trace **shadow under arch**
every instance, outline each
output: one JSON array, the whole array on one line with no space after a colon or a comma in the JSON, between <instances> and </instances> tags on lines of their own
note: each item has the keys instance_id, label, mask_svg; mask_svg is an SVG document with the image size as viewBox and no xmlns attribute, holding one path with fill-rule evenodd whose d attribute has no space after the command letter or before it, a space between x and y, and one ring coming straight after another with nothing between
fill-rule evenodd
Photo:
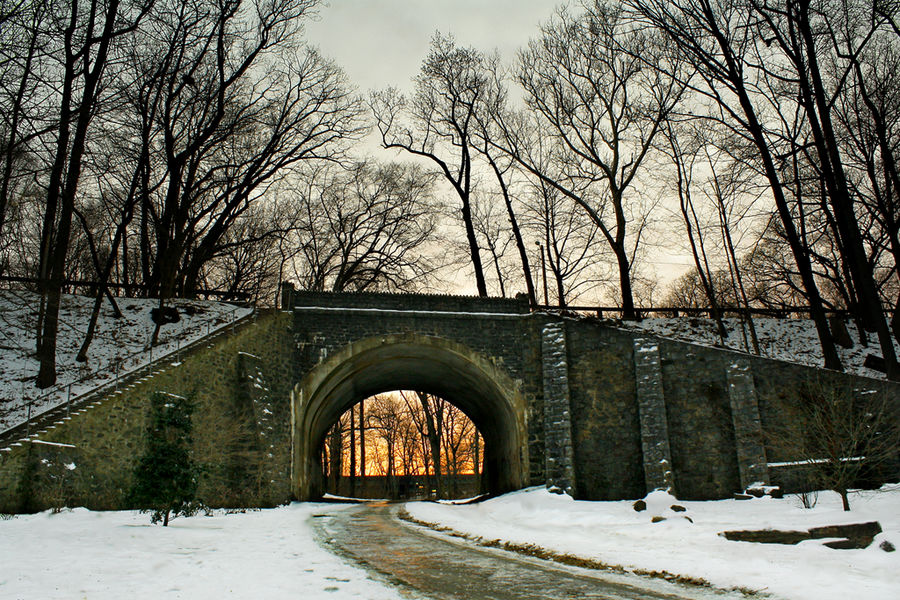
<instances>
[{"instance_id":1,"label":"shadow under arch","mask_svg":"<svg viewBox=\"0 0 900 600\"><path fill-rule=\"evenodd\" d=\"M319 499L323 492L322 468L319 459L319 449L328 430L346 410L359 401L380 393L403 389L424 391L445 399L465 412L482 434L484 441L484 475L489 493L496 494L523 488L527 483L528 463L526 405L518 386L507 373L486 358L463 345L446 339L418 334L392 334L363 339L343 347L308 372L292 391L292 452L291 475L293 495L299 500Z\"/></svg>"}]
</instances>

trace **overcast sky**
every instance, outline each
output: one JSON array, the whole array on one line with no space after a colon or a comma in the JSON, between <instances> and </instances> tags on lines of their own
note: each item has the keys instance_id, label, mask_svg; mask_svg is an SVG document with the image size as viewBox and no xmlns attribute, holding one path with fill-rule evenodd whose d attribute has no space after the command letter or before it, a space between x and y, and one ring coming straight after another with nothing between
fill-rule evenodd
<instances>
[{"instance_id":1,"label":"overcast sky","mask_svg":"<svg viewBox=\"0 0 900 600\"><path fill-rule=\"evenodd\" d=\"M306 39L344 69L350 80L362 92L394 86L408 93L412 87L412 80L418 73L434 33L452 34L460 45L472 46L487 53L496 49L507 64L514 60L516 51L539 34L539 25L548 21L560 4L573 4L564 0L325 0L315 19L306 24ZM650 261L665 281L684 271L689 265L685 254L658 249ZM361 146L368 153L384 158L403 157L399 152L391 152L389 157L383 156L374 132ZM474 293L473 281L460 282L460 293Z\"/></svg>"},{"instance_id":2,"label":"overcast sky","mask_svg":"<svg viewBox=\"0 0 900 600\"><path fill-rule=\"evenodd\" d=\"M319 16L306 26L307 39L342 67L360 92L392 86L407 90L428 51L429 42L435 31L452 34L461 45L472 46L487 52L497 49L505 61L512 60L517 49L525 45L529 38L536 36L539 24L548 20L560 0L327 0L319 9Z\"/></svg>"}]
</instances>

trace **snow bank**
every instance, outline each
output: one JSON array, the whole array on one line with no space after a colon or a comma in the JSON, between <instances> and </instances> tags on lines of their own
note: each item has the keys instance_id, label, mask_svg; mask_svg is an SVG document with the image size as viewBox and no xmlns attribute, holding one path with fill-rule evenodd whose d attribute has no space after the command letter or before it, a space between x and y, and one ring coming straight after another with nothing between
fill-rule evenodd
<instances>
[{"instance_id":1,"label":"snow bank","mask_svg":"<svg viewBox=\"0 0 900 600\"><path fill-rule=\"evenodd\" d=\"M748 588L791 600L895 599L900 593L900 551L887 553L878 547L885 540L900 548L900 486L893 485L880 492L858 493L851 498L852 512L843 513L839 497L831 492L820 492L814 509L803 509L797 498L682 502L658 491L647 498L647 511L635 512L632 501L606 502L575 501L568 496L552 494L541 488L527 489L478 504L452 506L433 503L407 503L407 510L415 519L438 524L472 536L518 544L533 544L551 550L633 570L660 571L705 580L720 588ZM869 548L861 550L834 550L822 545L823 540L808 540L794 546L729 541L717 534L725 530L766 528L802 530L817 526L864 522L878 520L884 530ZM675 512L670 507L675 503L688 509L684 512ZM666 518L653 524L653 516Z\"/></svg>"},{"instance_id":2,"label":"snow bank","mask_svg":"<svg viewBox=\"0 0 900 600\"><path fill-rule=\"evenodd\" d=\"M727 336L723 343L718 335L715 321L707 318L681 317L677 318L650 318L639 321L616 321L617 325L626 329L708 346L720 345L737 351L752 352L752 345L749 331L738 318L724 319ZM808 319L753 318L753 322L757 332L762 356L779 360L821 367L825 364L813 322ZM877 378L884 378L884 373L863 366L867 354L882 355L877 342L870 333L868 347L861 346L854 323L847 323L847 329L855 345L851 348L836 347L846 372ZM900 346L894 341L895 349L900 355Z\"/></svg>"},{"instance_id":3,"label":"snow bank","mask_svg":"<svg viewBox=\"0 0 900 600\"><path fill-rule=\"evenodd\" d=\"M286 507L238 514L218 513L211 517L177 518L167 527L149 524L149 515L132 512L91 512L81 508L56 514L23 515L0 521L0 598L16 598L116 600L129 599L183 598L194 600L231 598L302 599L341 599L392 600L402 598L396 591L372 580L360 569L349 565L317 545L309 522L314 516L347 508L335 505L295 504Z\"/></svg>"},{"instance_id":4,"label":"snow bank","mask_svg":"<svg viewBox=\"0 0 900 600\"><path fill-rule=\"evenodd\" d=\"M37 414L66 401L70 393L73 398L115 379L117 367L122 374L139 369L151 361L150 341L155 327L150 311L158 306L158 300L122 298L116 299L124 318L114 319L111 305L104 299L87 363L77 363L75 358L83 341L93 304L93 298L67 295L62 297L57 355L58 377L56 387L41 391L33 384L40 364L33 355L39 302L38 295L29 292L0 290L0 414L0 432L27 420L27 404L33 401L32 412ZM181 319L178 323L162 325L158 345L152 349L152 358L156 359L173 352L252 313L252 309L218 302L175 300L170 303L179 309Z\"/></svg>"}]
</instances>

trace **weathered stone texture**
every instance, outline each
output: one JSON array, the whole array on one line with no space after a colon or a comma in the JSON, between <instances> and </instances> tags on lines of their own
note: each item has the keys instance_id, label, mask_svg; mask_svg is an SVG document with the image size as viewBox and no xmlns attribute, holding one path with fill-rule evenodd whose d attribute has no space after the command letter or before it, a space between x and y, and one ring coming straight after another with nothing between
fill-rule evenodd
<instances>
[{"instance_id":1,"label":"weathered stone texture","mask_svg":"<svg viewBox=\"0 0 900 600\"><path fill-rule=\"evenodd\" d=\"M749 364L743 360L736 360L727 369L728 390L735 433L735 440L741 487L746 490L756 484L769 485L769 476L755 386Z\"/></svg>"},{"instance_id":2,"label":"weathered stone texture","mask_svg":"<svg viewBox=\"0 0 900 600\"><path fill-rule=\"evenodd\" d=\"M542 350L544 393L544 429L546 468L545 477L548 488L561 490L574 496L574 467L568 374L568 364L564 323L554 322L544 326L542 334Z\"/></svg>"},{"instance_id":3,"label":"weathered stone texture","mask_svg":"<svg viewBox=\"0 0 900 600\"><path fill-rule=\"evenodd\" d=\"M683 499L702 499L726 497L740 488L736 459L733 425L727 391L725 370L736 354L721 350L661 339L659 343L673 469L676 475L676 494Z\"/></svg>"},{"instance_id":4,"label":"weathered stone texture","mask_svg":"<svg viewBox=\"0 0 900 600\"><path fill-rule=\"evenodd\" d=\"M766 478L768 463L791 460L769 438L797 407L798 389L812 381L845 380L849 376L715 348L694 345L618 329L613 321L565 318L530 312L526 301L432 296L295 292L295 311L275 313L186 358L183 363L108 399L54 429L0 456L0 513L66 505L121 509L130 484L134 463L142 452L151 393L158 390L184 395L196 391L194 456L206 468L199 495L210 504L224 506L266 506L289 500L299 489L292 466L300 443L312 445L321 440L301 440L292 428L298 413L317 421L315 435L323 434L326 420L376 386L393 391L404 381L424 383L453 393L447 399L473 414L504 447L494 447L494 477L505 462L516 462L522 477L505 479L518 485L548 483L568 489L578 498L604 500L642 497L651 489L670 487L683 499L723 498ZM803 488L808 475L793 469L768 469L768 479L790 491ZM898 396L898 385L852 377L853 385ZM315 396L319 413L294 410L292 393L301 408ZM340 376L342 387L329 388L330 375ZM415 369L431 369L428 377L416 377ZM336 389L341 400L329 400Z\"/></svg>"},{"instance_id":5,"label":"weathered stone texture","mask_svg":"<svg viewBox=\"0 0 900 600\"><path fill-rule=\"evenodd\" d=\"M675 485L669 441L669 436L658 344L655 340L637 338L633 340L636 395L639 411L645 484L647 491L662 490L675 493Z\"/></svg>"},{"instance_id":6,"label":"weathered stone texture","mask_svg":"<svg viewBox=\"0 0 900 600\"><path fill-rule=\"evenodd\" d=\"M59 506L83 506L95 509L119 509L127 507L126 496L130 488L134 465L144 450L144 438L152 392L164 391L181 395L195 393L194 434L194 457L205 470L197 495L212 506L267 506L289 500L288 476L290 456L289 402L290 361L288 328L291 322L287 315L277 314L242 328L236 335L184 358L181 365L171 367L85 410L73 414L70 420L40 436L36 442L26 442L0 457L0 512L34 511ZM238 367L240 351L261 357L255 376L272 392L266 407L272 414L267 424L257 419ZM258 427L269 427L263 441Z\"/></svg>"},{"instance_id":7,"label":"weathered stone texture","mask_svg":"<svg viewBox=\"0 0 900 600\"><path fill-rule=\"evenodd\" d=\"M540 332L525 299L490 299L447 296L422 296L398 294L337 294L296 292L294 296L294 381L299 383L310 370L349 345L367 339L408 334L450 341L460 344L473 353L486 359L509 376L515 389L510 391L521 395L526 403L526 419L529 424L526 462L531 470L524 475L535 482L543 482L543 436L537 433L543 421L540 343ZM378 390L385 392L396 388ZM447 398L457 402L461 399Z\"/></svg>"},{"instance_id":8,"label":"weathered stone texture","mask_svg":"<svg viewBox=\"0 0 900 600\"><path fill-rule=\"evenodd\" d=\"M573 445L575 465L576 497L593 500L605 500L642 497L645 493L638 408L635 399L634 370L630 336L618 330L601 327L591 323L567 321L567 343L569 350L569 380L572 416Z\"/></svg>"}]
</instances>

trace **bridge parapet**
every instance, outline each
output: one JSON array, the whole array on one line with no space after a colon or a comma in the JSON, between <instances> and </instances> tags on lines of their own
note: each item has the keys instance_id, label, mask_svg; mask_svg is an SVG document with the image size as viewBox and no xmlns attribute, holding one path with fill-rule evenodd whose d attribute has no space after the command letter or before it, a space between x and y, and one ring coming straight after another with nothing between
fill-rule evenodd
<instances>
[{"instance_id":1,"label":"bridge parapet","mask_svg":"<svg viewBox=\"0 0 900 600\"><path fill-rule=\"evenodd\" d=\"M284 308L305 309L318 308L347 310L360 309L410 312L431 312L477 314L483 313L500 314L528 315L531 311L526 295L515 298L502 298L446 295L432 295L397 293L355 293L291 291L286 298L290 301Z\"/></svg>"}]
</instances>

